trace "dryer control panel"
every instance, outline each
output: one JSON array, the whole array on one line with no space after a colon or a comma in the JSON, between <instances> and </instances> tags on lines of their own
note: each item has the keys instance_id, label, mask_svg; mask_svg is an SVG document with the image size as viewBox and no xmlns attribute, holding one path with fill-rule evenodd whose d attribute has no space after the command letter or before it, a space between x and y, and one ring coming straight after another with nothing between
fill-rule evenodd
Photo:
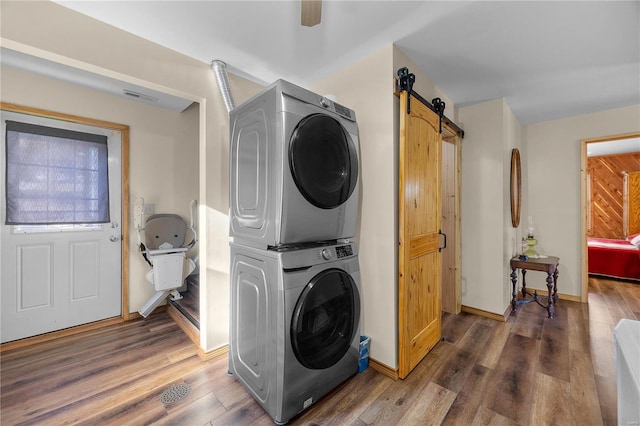
<instances>
[{"instance_id":1,"label":"dryer control panel","mask_svg":"<svg viewBox=\"0 0 640 426\"><path fill-rule=\"evenodd\" d=\"M320 97L319 101L320 105L327 109L335 111L338 114L342 116L351 120L354 120L353 114L352 110L339 104L336 102L325 97ZM333 105L333 108L330 107Z\"/></svg>"}]
</instances>

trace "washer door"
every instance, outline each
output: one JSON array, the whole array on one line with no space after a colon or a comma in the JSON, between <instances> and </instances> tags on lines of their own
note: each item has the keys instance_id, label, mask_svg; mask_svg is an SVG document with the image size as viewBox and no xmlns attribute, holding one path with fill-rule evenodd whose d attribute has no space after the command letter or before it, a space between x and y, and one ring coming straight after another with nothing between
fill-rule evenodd
<instances>
[{"instance_id":1,"label":"washer door","mask_svg":"<svg viewBox=\"0 0 640 426\"><path fill-rule=\"evenodd\" d=\"M358 168L357 152L350 135L336 119L324 114L312 114L302 119L293 131L289 147L289 163L292 176L298 189L307 200L316 207L327 209L338 207L346 201L354 191L357 182Z\"/></svg>"},{"instance_id":2,"label":"washer door","mask_svg":"<svg viewBox=\"0 0 640 426\"><path fill-rule=\"evenodd\" d=\"M323 271L316 275L306 286L296 304L291 322L291 339L293 351L298 361L307 368L314 369L324 369L332 366L342 359L349 349L355 336L360 315L360 299L358 290L354 281L349 274L340 269L332 268Z\"/></svg>"}]
</instances>

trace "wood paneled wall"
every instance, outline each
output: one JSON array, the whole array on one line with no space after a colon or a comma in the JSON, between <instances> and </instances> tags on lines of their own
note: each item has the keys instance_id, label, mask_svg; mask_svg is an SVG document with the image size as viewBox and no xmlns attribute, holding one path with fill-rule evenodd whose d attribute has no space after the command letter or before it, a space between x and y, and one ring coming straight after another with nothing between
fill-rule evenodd
<instances>
[{"instance_id":1,"label":"wood paneled wall","mask_svg":"<svg viewBox=\"0 0 640 426\"><path fill-rule=\"evenodd\" d=\"M589 236L599 238L624 239L623 215L624 172L640 171L640 153L623 154L606 156L589 157L587 161L587 170L589 178L590 213Z\"/></svg>"},{"instance_id":2,"label":"wood paneled wall","mask_svg":"<svg viewBox=\"0 0 640 426\"><path fill-rule=\"evenodd\" d=\"M632 235L640 232L640 171L630 172L627 176L626 183L627 181L627 191L628 195L627 206L627 220L628 224L627 231L627 235Z\"/></svg>"}]
</instances>

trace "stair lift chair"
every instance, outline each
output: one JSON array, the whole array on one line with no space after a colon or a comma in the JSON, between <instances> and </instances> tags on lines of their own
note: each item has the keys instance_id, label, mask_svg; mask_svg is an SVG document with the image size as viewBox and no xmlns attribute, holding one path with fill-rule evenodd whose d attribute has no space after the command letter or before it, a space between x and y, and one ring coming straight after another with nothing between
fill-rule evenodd
<instances>
[{"instance_id":1,"label":"stair lift chair","mask_svg":"<svg viewBox=\"0 0 640 426\"><path fill-rule=\"evenodd\" d=\"M146 278L153 286L156 292L138 312L145 318L161 303L169 296L173 300L183 299L179 289L183 286L184 280L197 268L194 260L186 257L186 253L197 243L197 234L194 227L195 208L197 203L194 199L190 204L191 216L191 226L187 227L185 220L177 214L156 214L149 216L142 227L144 201L141 197L136 203L136 226L138 230L138 238L139 248L143 256L152 269L146 274ZM185 245L188 230L192 233L193 238L191 242ZM144 243L141 241L144 234Z\"/></svg>"}]
</instances>

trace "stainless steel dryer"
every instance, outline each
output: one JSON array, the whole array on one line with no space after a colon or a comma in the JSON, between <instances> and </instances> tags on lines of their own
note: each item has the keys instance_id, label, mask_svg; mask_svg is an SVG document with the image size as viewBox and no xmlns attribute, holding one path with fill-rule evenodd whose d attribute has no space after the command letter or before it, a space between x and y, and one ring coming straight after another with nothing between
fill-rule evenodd
<instances>
[{"instance_id":1,"label":"stainless steel dryer","mask_svg":"<svg viewBox=\"0 0 640 426\"><path fill-rule=\"evenodd\" d=\"M356 244L333 245L284 251L262 250L231 243L231 317L229 369L277 423L285 423L357 372L359 353L360 292L359 287L360 277Z\"/></svg>"},{"instance_id":2,"label":"stainless steel dryer","mask_svg":"<svg viewBox=\"0 0 640 426\"><path fill-rule=\"evenodd\" d=\"M230 148L230 235L236 242L260 248L275 247L282 245L350 238L355 237L358 212L359 187L358 182L358 131L354 111L321 96L279 79L260 94L230 112L231 137Z\"/></svg>"}]
</instances>

